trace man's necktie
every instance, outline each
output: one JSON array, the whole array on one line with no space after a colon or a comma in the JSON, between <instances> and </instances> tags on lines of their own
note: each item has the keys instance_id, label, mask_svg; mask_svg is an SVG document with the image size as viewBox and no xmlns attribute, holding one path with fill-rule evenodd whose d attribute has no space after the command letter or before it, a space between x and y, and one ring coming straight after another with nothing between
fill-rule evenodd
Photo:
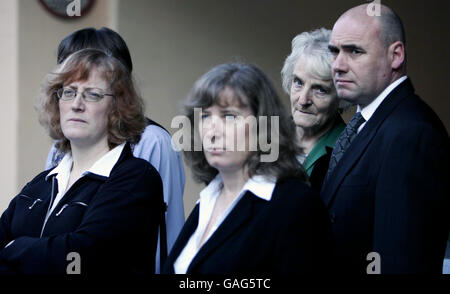
<instances>
[{"instance_id":1,"label":"man's necktie","mask_svg":"<svg viewBox=\"0 0 450 294\"><path fill-rule=\"evenodd\" d=\"M328 170L327 174L327 178L332 172L341 158L352 142L357 135L357 131L360 125L365 122L365 120L359 111L352 118L338 139L334 147L330 161Z\"/></svg>"}]
</instances>

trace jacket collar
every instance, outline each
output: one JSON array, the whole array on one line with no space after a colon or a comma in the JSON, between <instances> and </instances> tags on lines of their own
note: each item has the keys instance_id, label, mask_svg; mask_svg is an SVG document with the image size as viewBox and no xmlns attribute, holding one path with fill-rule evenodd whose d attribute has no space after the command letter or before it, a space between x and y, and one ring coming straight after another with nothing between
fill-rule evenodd
<instances>
[{"instance_id":1,"label":"jacket collar","mask_svg":"<svg viewBox=\"0 0 450 294\"><path fill-rule=\"evenodd\" d=\"M402 77L398 79L392 83L384 90L380 93L376 99L366 106L367 107L361 108L358 104L357 111L357 112L361 112L361 114L367 123L372 116L376 110L379 106L390 93L404 81L407 79L407 76L402 76ZM359 129L362 129L363 125L361 125Z\"/></svg>"},{"instance_id":2,"label":"jacket collar","mask_svg":"<svg viewBox=\"0 0 450 294\"><path fill-rule=\"evenodd\" d=\"M254 176L245 184L241 193L244 193L240 200L211 237L205 242L191 262L187 271L187 273L191 272L207 255L221 245L225 241L240 227L250 220L254 213L254 208L257 203L263 203L271 200L276 188L276 184L270 179L258 176ZM199 204L197 204L188 218L173 247L168 260L170 267L169 271L173 272L173 265L190 238L197 228L200 213ZM217 176L205 189L215 187L222 182Z\"/></svg>"},{"instance_id":3,"label":"jacket collar","mask_svg":"<svg viewBox=\"0 0 450 294\"><path fill-rule=\"evenodd\" d=\"M256 196L267 201L271 200L272 195L275 185L275 181L267 177L257 175L250 178L244 185L240 193L241 194L247 191L251 192ZM223 185L223 181L219 173L200 193L200 199L197 203L201 202L203 199L210 198L214 198L218 196Z\"/></svg>"},{"instance_id":4,"label":"jacket collar","mask_svg":"<svg viewBox=\"0 0 450 294\"><path fill-rule=\"evenodd\" d=\"M109 151L98 160L87 170L83 172L83 176L91 174L95 177L104 178L104 179L108 178L111 172L114 167L119 161L123 156L124 150L127 144L124 142ZM49 172L45 178L46 181L52 176L56 176L66 174L70 174L70 170L72 169L73 160L72 159L72 153L68 152L57 166Z\"/></svg>"},{"instance_id":5,"label":"jacket collar","mask_svg":"<svg viewBox=\"0 0 450 294\"><path fill-rule=\"evenodd\" d=\"M328 176L322 188L321 197L325 205L329 206L334 198L337 189L345 177L349 172L356 162L360 159L369 143L370 143L385 120L392 112L405 98L414 93L414 88L409 78L408 78L389 93L373 114L369 121L367 121L365 126L354 140L345 153L331 175Z\"/></svg>"},{"instance_id":6,"label":"jacket collar","mask_svg":"<svg viewBox=\"0 0 450 294\"><path fill-rule=\"evenodd\" d=\"M228 216L217 229L213 235L205 242L191 262L186 273L189 273L193 271L197 265L213 251L217 248L231 236L232 236L235 231L249 221L252 217L254 213L254 206L256 202L265 201L248 191L247 191ZM189 239L190 235L195 231L196 225L193 232L192 230L184 242L180 251L177 255L177 257Z\"/></svg>"}]
</instances>

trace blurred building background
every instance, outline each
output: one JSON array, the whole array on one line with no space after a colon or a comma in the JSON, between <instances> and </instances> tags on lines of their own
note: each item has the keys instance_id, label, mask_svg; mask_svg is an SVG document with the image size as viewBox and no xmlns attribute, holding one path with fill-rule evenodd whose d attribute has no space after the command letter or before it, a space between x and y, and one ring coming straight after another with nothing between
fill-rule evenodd
<instances>
[{"instance_id":1,"label":"blurred building background","mask_svg":"<svg viewBox=\"0 0 450 294\"><path fill-rule=\"evenodd\" d=\"M109 27L120 33L128 45L133 59L135 76L146 105L146 114L173 133L177 130L170 128L172 118L179 113L180 103L198 77L215 65L231 61L240 61L256 64L269 75L283 100L288 107L288 96L281 91L280 71L285 58L290 53L290 43L295 34L321 27L332 28L333 23L342 12L363 1L343 0L339 1L327 0L306 1L302 0L188 0L97 0L85 16L63 19L50 14L38 0L2 0L0 4L0 88L2 92L0 100L2 139L0 155L0 211L4 210L10 201L27 182L44 169L45 160L52 142L38 122L33 106L43 78L56 65L56 48L63 37L76 30L87 27ZM402 18L406 27L408 58L408 74L412 79L417 91L438 114L449 130L450 124L450 102L446 90L449 74L449 64L448 3L444 1L426 1L418 0L404 1L381 1L395 9ZM187 181L184 194L185 212L187 217L197 200L201 186L193 182L189 170L185 168Z\"/></svg>"}]
</instances>

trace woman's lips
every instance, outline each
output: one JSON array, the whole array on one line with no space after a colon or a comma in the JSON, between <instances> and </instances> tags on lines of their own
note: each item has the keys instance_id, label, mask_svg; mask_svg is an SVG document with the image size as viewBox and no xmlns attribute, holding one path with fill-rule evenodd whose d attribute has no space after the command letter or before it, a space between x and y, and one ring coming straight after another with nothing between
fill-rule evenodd
<instances>
[{"instance_id":1,"label":"woman's lips","mask_svg":"<svg viewBox=\"0 0 450 294\"><path fill-rule=\"evenodd\" d=\"M296 109L297 111L303 114L314 115L314 113L302 110L298 109Z\"/></svg>"},{"instance_id":2,"label":"woman's lips","mask_svg":"<svg viewBox=\"0 0 450 294\"><path fill-rule=\"evenodd\" d=\"M221 148L210 148L206 150L205 151L213 155L219 155L225 153L225 149Z\"/></svg>"},{"instance_id":3,"label":"woman's lips","mask_svg":"<svg viewBox=\"0 0 450 294\"><path fill-rule=\"evenodd\" d=\"M69 121L73 122L86 123L86 121L81 119L76 118L72 118L67 121Z\"/></svg>"}]
</instances>

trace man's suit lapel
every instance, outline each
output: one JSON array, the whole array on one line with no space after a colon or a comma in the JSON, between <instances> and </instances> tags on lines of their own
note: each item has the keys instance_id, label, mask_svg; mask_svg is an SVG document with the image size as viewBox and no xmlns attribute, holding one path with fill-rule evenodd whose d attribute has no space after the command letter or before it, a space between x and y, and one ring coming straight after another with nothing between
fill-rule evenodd
<instances>
[{"instance_id":1,"label":"man's suit lapel","mask_svg":"<svg viewBox=\"0 0 450 294\"><path fill-rule=\"evenodd\" d=\"M253 212L254 205L256 201L264 201L255 196L250 192L247 191L240 201L238 202L236 206L230 213L210 238L201 248L195 257L192 261L187 271L188 274L191 271L204 259L231 236L231 235L243 225L247 223L249 219L251 219Z\"/></svg>"},{"instance_id":2,"label":"man's suit lapel","mask_svg":"<svg viewBox=\"0 0 450 294\"><path fill-rule=\"evenodd\" d=\"M387 117L404 98L414 93L414 89L409 79L408 78L394 89L384 100L377 109L361 131L349 147L323 186L321 193L322 199L326 206L329 206L335 196L337 190L346 175L350 172L353 167L361 157L369 144L372 140L380 127ZM375 157L373 160L377 160Z\"/></svg>"}]
</instances>

